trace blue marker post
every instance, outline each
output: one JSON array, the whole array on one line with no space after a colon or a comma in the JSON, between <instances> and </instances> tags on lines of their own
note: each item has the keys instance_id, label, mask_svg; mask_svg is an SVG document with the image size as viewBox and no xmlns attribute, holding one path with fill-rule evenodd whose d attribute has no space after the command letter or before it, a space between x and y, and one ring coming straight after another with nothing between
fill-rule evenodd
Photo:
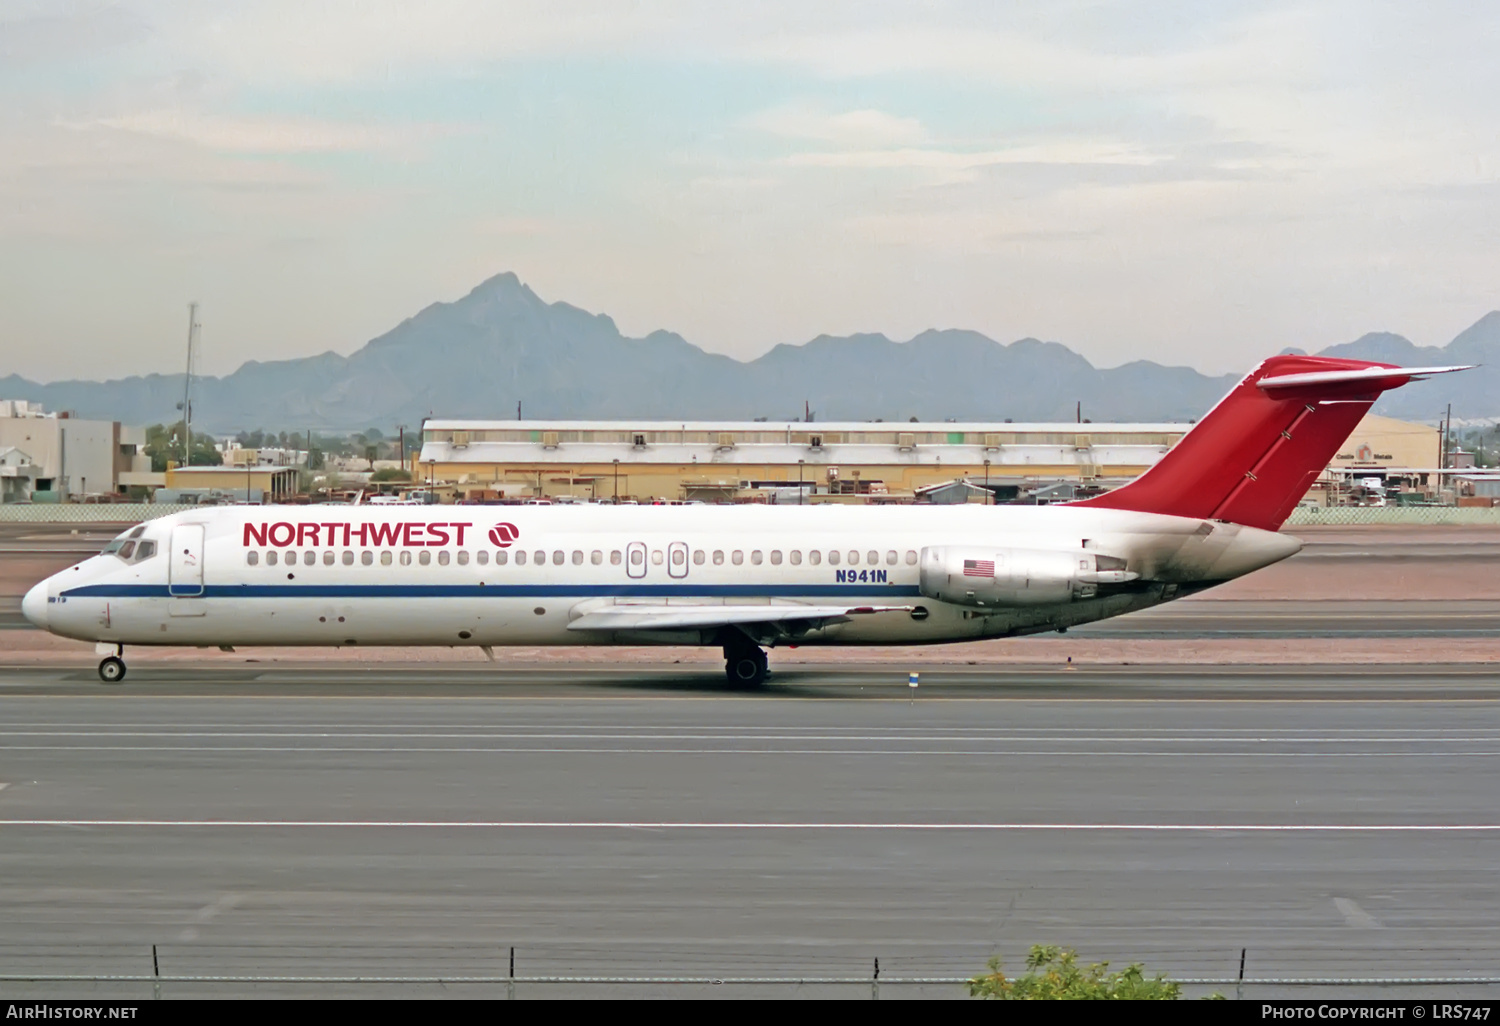
<instances>
[{"instance_id":1,"label":"blue marker post","mask_svg":"<svg viewBox=\"0 0 1500 1026\"><path fill-rule=\"evenodd\" d=\"M919 673L915 671L911 671L908 677L909 701L913 700L916 694L916 690L919 686Z\"/></svg>"}]
</instances>

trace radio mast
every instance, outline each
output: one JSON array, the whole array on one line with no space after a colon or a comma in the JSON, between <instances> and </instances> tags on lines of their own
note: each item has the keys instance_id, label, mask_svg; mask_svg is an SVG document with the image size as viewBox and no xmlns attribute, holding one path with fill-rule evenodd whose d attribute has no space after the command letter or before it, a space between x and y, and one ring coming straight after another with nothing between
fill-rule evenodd
<instances>
[{"instance_id":1,"label":"radio mast","mask_svg":"<svg viewBox=\"0 0 1500 1026\"><path fill-rule=\"evenodd\" d=\"M194 371L195 353L200 325L197 316L198 304L194 302L189 304L189 325L184 392L184 399L181 405L184 415L184 468L191 466L191 388Z\"/></svg>"}]
</instances>

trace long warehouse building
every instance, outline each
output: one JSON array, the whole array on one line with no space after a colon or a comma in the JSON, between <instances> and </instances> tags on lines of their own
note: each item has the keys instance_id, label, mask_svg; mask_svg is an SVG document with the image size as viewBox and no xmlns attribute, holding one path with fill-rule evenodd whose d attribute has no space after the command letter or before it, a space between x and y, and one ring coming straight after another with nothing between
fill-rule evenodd
<instances>
[{"instance_id":1,"label":"long warehouse building","mask_svg":"<svg viewBox=\"0 0 1500 1026\"><path fill-rule=\"evenodd\" d=\"M803 501L841 502L908 501L935 488L963 479L981 488L1001 488L1000 498L1059 482L1094 488L1109 488L1142 474L1190 429L1192 424L777 422L516 421L431 419L424 423L421 450L410 457L413 479L460 498L566 498L600 500ZM1370 467L1435 467L1439 437L1432 427L1368 416L1335 462Z\"/></svg>"}]
</instances>

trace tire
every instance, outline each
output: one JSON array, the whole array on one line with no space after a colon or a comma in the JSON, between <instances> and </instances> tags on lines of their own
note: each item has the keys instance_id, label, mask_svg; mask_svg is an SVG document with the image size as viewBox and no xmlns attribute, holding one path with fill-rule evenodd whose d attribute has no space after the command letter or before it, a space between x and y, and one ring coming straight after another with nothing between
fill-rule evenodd
<instances>
[{"instance_id":1,"label":"tire","mask_svg":"<svg viewBox=\"0 0 1500 1026\"><path fill-rule=\"evenodd\" d=\"M100 662L98 669L98 673L102 682L108 684L116 684L122 681L126 674L126 666L120 658L111 656Z\"/></svg>"},{"instance_id":2,"label":"tire","mask_svg":"<svg viewBox=\"0 0 1500 1026\"><path fill-rule=\"evenodd\" d=\"M736 687L755 687L766 681L768 661L764 652L756 650L733 655L726 660L726 675L731 686Z\"/></svg>"}]
</instances>

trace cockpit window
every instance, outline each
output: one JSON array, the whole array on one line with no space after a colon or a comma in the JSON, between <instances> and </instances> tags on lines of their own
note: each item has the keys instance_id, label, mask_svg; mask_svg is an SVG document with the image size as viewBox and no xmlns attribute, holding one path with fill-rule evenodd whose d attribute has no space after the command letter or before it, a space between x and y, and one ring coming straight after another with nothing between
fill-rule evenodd
<instances>
[{"instance_id":1,"label":"cockpit window","mask_svg":"<svg viewBox=\"0 0 1500 1026\"><path fill-rule=\"evenodd\" d=\"M138 541L149 526L143 524L117 537L107 544L101 552L101 555L115 555L126 561L139 561L151 558L157 552L157 542L148 540Z\"/></svg>"}]
</instances>

